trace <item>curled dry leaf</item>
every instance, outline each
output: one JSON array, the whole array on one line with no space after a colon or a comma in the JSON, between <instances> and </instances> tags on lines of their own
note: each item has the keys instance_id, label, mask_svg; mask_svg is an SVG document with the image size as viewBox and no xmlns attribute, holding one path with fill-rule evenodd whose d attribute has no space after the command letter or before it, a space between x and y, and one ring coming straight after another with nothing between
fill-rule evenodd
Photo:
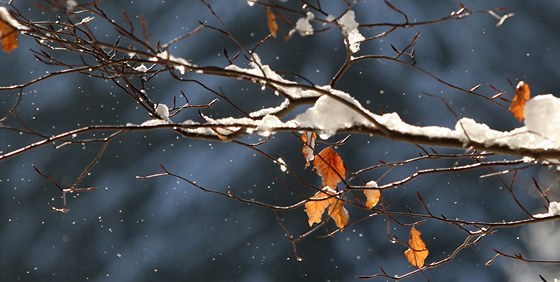
<instances>
[{"instance_id":1,"label":"curled dry leaf","mask_svg":"<svg viewBox=\"0 0 560 282\"><path fill-rule=\"evenodd\" d=\"M363 189L364 193L366 197L366 204L367 208L371 209L375 206L376 206L379 201L381 194L381 190L377 189ZM370 181L364 186L373 187L378 187L377 183L374 181Z\"/></svg>"},{"instance_id":2,"label":"curled dry leaf","mask_svg":"<svg viewBox=\"0 0 560 282\"><path fill-rule=\"evenodd\" d=\"M273 11L269 6L267 9L267 21L270 33L271 33L273 37L277 37L278 25L276 21L276 17Z\"/></svg>"},{"instance_id":3,"label":"curled dry leaf","mask_svg":"<svg viewBox=\"0 0 560 282\"><path fill-rule=\"evenodd\" d=\"M405 256L410 263L416 267L420 268L424 266L424 262L428 255L429 251L424 243L420 237L421 233L413 226L410 232L409 244L409 248L404 253Z\"/></svg>"},{"instance_id":4,"label":"curled dry leaf","mask_svg":"<svg viewBox=\"0 0 560 282\"><path fill-rule=\"evenodd\" d=\"M341 158L332 147L327 147L320 152L314 159L314 166L316 170L318 175L322 177L323 186L336 187L339 182L345 179L345 172L346 172L344 164Z\"/></svg>"},{"instance_id":5,"label":"curled dry leaf","mask_svg":"<svg viewBox=\"0 0 560 282\"><path fill-rule=\"evenodd\" d=\"M335 221L337 227L342 228L348 224L349 220L349 215L347 211L344 207L344 201L339 198L334 190L329 187L325 187L320 191L310 198L310 199L305 205L305 210L308 216L308 222L310 227L315 223L320 223L322 220L322 215L327 207L329 207L328 212L329 216Z\"/></svg>"},{"instance_id":6,"label":"curled dry leaf","mask_svg":"<svg viewBox=\"0 0 560 282\"><path fill-rule=\"evenodd\" d=\"M310 165L310 161L313 161L314 157L314 153L315 143L316 137L317 137L315 132L304 132L301 137L301 141L302 140L304 144L302 150L303 155L306 160L306 163L305 167L306 169Z\"/></svg>"},{"instance_id":7,"label":"curled dry leaf","mask_svg":"<svg viewBox=\"0 0 560 282\"><path fill-rule=\"evenodd\" d=\"M519 121L523 121L524 117L524 106L526 102L530 99L530 89L528 84L523 81L521 81L517 84L516 89L516 94L512 101L510 106L509 109Z\"/></svg>"}]
</instances>

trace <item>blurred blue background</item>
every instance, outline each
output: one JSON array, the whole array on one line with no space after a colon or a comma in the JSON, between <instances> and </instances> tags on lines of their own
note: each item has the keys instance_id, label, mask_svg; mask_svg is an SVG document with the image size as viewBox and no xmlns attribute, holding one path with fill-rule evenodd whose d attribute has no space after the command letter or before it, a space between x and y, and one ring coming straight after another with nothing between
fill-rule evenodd
<instances>
[{"instance_id":1,"label":"blurred blue background","mask_svg":"<svg viewBox=\"0 0 560 282\"><path fill-rule=\"evenodd\" d=\"M208 188L273 204L288 205L302 200L291 188L311 196L314 192L255 151L238 145L186 139L171 131L130 132L115 139L82 186L95 186L98 190L69 197L69 214L52 212L50 206L61 206L60 191L34 171L32 164L64 185L70 185L98 152L100 144L55 148L50 145L0 162L0 281L158 281L348 281L359 275L376 274L381 266L390 274L401 274L413 270L403 256L404 247L387 241L388 230L405 242L409 229L393 224L389 226L382 215L351 226L329 239L311 235L296 246L304 261L296 261L292 246L270 210L203 192L172 177L138 181L135 177L160 172L159 164ZM559 92L560 3L556 1L518 1L462 1L470 10L489 9L505 6L516 15L497 28L497 20L486 14L476 14L465 19L399 30L387 37L362 44L360 54L394 55L390 44L402 49L418 31L423 32L415 48L418 65L447 81L467 89L482 83L479 92L491 97L493 93L488 84L507 91L506 98L514 96L506 79L528 81L534 94ZM397 112L408 124L454 127L456 119L439 100L422 95L428 93L443 96L460 117L470 117L500 131L522 126L508 111L485 100L452 89L411 68L388 61L378 60L355 64L336 87L350 93L372 112ZM48 136L90 124L138 124L150 118L147 113L113 84L81 75L65 75L26 88L18 113L30 127ZM558 259L560 232L559 223L544 223L535 226L502 230L459 254L453 262L425 272L430 281L538 281L538 273L549 279L558 278L558 269L502 259L490 266L484 264L494 255L492 248L543 259ZM391 202L393 210L422 210L415 193L420 192L434 213L476 221L514 220L525 217L496 178L478 178L488 170L426 176L384 194L381 201ZM289 40L273 39L256 50L264 63L279 71L299 73L317 85L326 85L341 65L345 50L340 32L332 30L307 37L295 36ZM120 24L125 24L122 14L125 10L135 22L140 14L146 18L152 42L166 42L197 27L199 21L220 25L205 6L197 1L104 1L99 5ZM421 152L416 146L375 137L353 136L338 150L350 172L383 161L399 161L417 156ZM246 46L252 46L267 34L266 9L237 1L209 1L231 32ZM239 49L220 33L206 30L171 47L170 53L201 65L227 66L223 48L233 55ZM1 85L21 83L58 69L37 63L28 49L41 49L31 38L20 37L20 47L12 53L1 53ZM225 94L248 112L280 103L280 99L256 85L227 79L188 74ZM532 213L544 212L542 201L531 186L533 176L544 186L552 185L551 199L558 200L559 195L554 168L536 167L520 171L515 183L516 192ZM181 83L163 74L148 84L148 95L156 102L169 104L184 91L192 104L208 103L216 97L195 84ZM419 227L431 252L427 262L443 259L464 240L465 233L453 226L433 221ZM300 142L290 133L277 134L260 148L275 158L280 157L307 181L320 186L320 179L310 170L304 171ZM412 22L444 17L459 7L454 1L395 1L395 5L407 13ZM362 1L353 8L359 23L399 22L403 19L380 1ZM31 20L56 20L57 13L36 6L43 1L15 1L14 5ZM38 139L3 129L0 133L0 152L5 153L33 142ZM303 207L280 215L285 226L297 236L309 230ZM451 165L456 160L419 163L393 170L381 183L397 180L421 168ZM90 24L100 39L112 43L119 34L97 19ZM238 114L222 100L212 109L201 110L215 118ZM0 92L0 114L5 115L15 101L17 92ZM344 10L344 5L323 1L323 9L337 16ZM191 108L174 121L198 118L198 112ZM359 178L365 182L380 177L384 171L376 170ZM348 207L352 220L368 215L364 211ZM383 28L360 30L367 37L383 32ZM287 5L300 8L298 1L287 0ZM262 138L254 136L243 139L255 143ZM437 148L438 152L461 152ZM337 141L346 136L337 136L328 141ZM419 274L410 280L424 280ZM279 32L288 33L285 24Z\"/></svg>"}]
</instances>

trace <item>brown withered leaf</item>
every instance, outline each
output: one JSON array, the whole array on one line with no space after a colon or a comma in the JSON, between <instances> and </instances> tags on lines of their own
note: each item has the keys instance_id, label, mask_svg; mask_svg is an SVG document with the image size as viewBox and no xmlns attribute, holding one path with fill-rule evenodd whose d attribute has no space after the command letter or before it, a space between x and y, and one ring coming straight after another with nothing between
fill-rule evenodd
<instances>
[{"instance_id":1,"label":"brown withered leaf","mask_svg":"<svg viewBox=\"0 0 560 282\"><path fill-rule=\"evenodd\" d=\"M276 21L276 17L273 11L269 6L267 9L267 22L269 29L269 30L272 35L272 36L276 38L278 29L278 25Z\"/></svg>"},{"instance_id":2,"label":"brown withered leaf","mask_svg":"<svg viewBox=\"0 0 560 282\"><path fill-rule=\"evenodd\" d=\"M0 7L0 38L2 42L2 49L7 52L10 52L17 48L18 46L17 38L19 30L27 30L28 28L20 24L17 20L13 18L9 11L4 7Z\"/></svg>"},{"instance_id":3,"label":"brown withered leaf","mask_svg":"<svg viewBox=\"0 0 560 282\"><path fill-rule=\"evenodd\" d=\"M341 158L332 147L327 147L320 152L314 159L314 167L316 170L318 175L322 177L323 186L327 186L334 189L339 182L345 179L345 175L346 171L344 164Z\"/></svg>"},{"instance_id":4,"label":"brown withered leaf","mask_svg":"<svg viewBox=\"0 0 560 282\"><path fill-rule=\"evenodd\" d=\"M320 191L310 198L310 200L305 205L305 210L308 216L308 223L310 227L315 223L320 223L322 220L322 215L324 211L330 203L330 199L329 195L321 191Z\"/></svg>"},{"instance_id":5,"label":"brown withered leaf","mask_svg":"<svg viewBox=\"0 0 560 282\"><path fill-rule=\"evenodd\" d=\"M313 161L314 157L314 153L315 141L317 136L315 132L304 132L301 137L301 141L302 140L304 144L302 150L303 155L306 160L305 168L309 167L310 165L310 161Z\"/></svg>"},{"instance_id":6,"label":"brown withered leaf","mask_svg":"<svg viewBox=\"0 0 560 282\"><path fill-rule=\"evenodd\" d=\"M344 201L337 197L332 200L331 199L331 204L328 211L329 216L335 221L337 227L343 229L349 222L350 217L347 211L344 207Z\"/></svg>"},{"instance_id":7,"label":"brown withered leaf","mask_svg":"<svg viewBox=\"0 0 560 282\"><path fill-rule=\"evenodd\" d=\"M310 227L315 223L320 223L322 220L322 216L326 208L329 207L328 212L329 216L335 221L337 227L342 228L348 224L349 220L349 215L347 211L344 207L344 201L339 198L340 197L336 196L336 191L329 187L325 187L320 191L310 198L310 199L305 205L305 210L308 216L308 222Z\"/></svg>"},{"instance_id":8,"label":"brown withered leaf","mask_svg":"<svg viewBox=\"0 0 560 282\"><path fill-rule=\"evenodd\" d=\"M405 256L410 263L416 267L420 268L424 266L424 262L428 255L429 251L424 243L420 237L421 233L413 226L410 232L409 244L409 248L404 253Z\"/></svg>"},{"instance_id":9,"label":"brown withered leaf","mask_svg":"<svg viewBox=\"0 0 560 282\"><path fill-rule=\"evenodd\" d=\"M530 89L528 84L523 81L521 81L517 84L516 89L516 94L512 101L510 106L509 109L519 121L523 121L524 119L524 106L526 102L530 99Z\"/></svg>"},{"instance_id":10,"label":"brown withered leaf","mask_svg":"<svg viewBox=\"0 0 560 282\"><path fill-rule=\"evenodd\" d=\"M18 45L17 40L17 29L11 26L11 25L0 19L0 36L2 43L2 49L7 52L11 52L12 50L16 49Z\"/></svg>"}]
</instances>

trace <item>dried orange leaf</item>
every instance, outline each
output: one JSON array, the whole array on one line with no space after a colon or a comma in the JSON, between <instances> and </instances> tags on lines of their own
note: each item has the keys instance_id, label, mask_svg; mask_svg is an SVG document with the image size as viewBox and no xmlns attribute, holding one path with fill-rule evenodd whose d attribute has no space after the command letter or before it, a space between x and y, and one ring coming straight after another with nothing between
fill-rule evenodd
<instances>
[{"instance_id":1,"label":"dried orange leaf","mask_svg":"<svg viewBox=\"0 0 560 282\"><path fill-rule=\"evenodd\" d=\"M364 193L366 197L366 206L370 209L371 209L375 206L376 206L379 201L381 194L381 190L377 189L363 189ZM377 183L375 181L371 181L367 183L366 182L366 186L373 187L378 187Z\"/></svg>"},{"instance_id":2,"label":"dried orange leaf","mask_svg":"<svg viewBox=\"0 0 560 282\"><path fill-rule=\"evenodd\" d=\"M277 37L278 25L276 21L276 17L274 13L270 7L268 7L267 10L267 21L270 33L271 33L273 37Z\"/></svg>"},{"instance_id":3,"label":"dried orange leaf","mask_svg":"<svg viewBox=\"0 0 560 282\"><path fill-rule=\"evenodd\" d=\"M310 164L310 160L311 162L314 158L314 150L316 137L317 137L315 132L304 132L302 135L301 139L304 143L304 145L302 151L303 155L306 160L306 163L305 168L306 168L311 165Z\"/></svg>"},{"instance_id":4,"label":"dried orange leaf","mask_svg":"<svg viewBox=\"0 0 560 282\"><path fill-rule=\"evenodd\" d=\"M424 243L420 237L421 233L413 226L410 232L409 247L404 253L404 254L407 259L411 264L420 268L424 266L424 262L429 253L429 251Z\"/></svg>"},{"instance_id":5,"label":"dried orange leaf","mask_svg":"<svg viewBox=\"0 0 560 282\"><path fill-rule=\"evenodd\" d=\"M328 187L335 188L337 184L345 178L345 172L346 172L344 164L341 158L332 147L327 147L320 152L314 159L314 166L316 170L318 175L322 177L323 185Z\"/></svg>"},{"instance_id":6,"label":"dried orange leaf","mask_svg":"<svg viewBox=\"0 0 560 282\"><path fill-rule=\"evenodd\" d=\"M18 44L17 43L17 32L15 28L5 22L1 20L0 21L0 37L2 41L2 47L4 51L9 52L17 48Z\"/></svg>"},{"instance_id":7,"label":"dried orange leaf","mask_svg":"<svg viewBox=\"0 0 560 282\"><path fill-rule=\"evenodd\" d=\"M11 52L12 50L16 49L18 45L17 40L18 30L24 30L29 28L21 25L18 21L13 18L5 7L0 7L0 38L2 42L2 49L7 52Z\"/></svg>"},{"instance_id":8,"label":"dried orange leaf","mask_svg":"<svg viewBox=\"0 0 560 282\"><path fill-rule=\"evenodd\" d=\"M348 224L349 220L349 215L347 211L344 207L344 201L339 198L338 196L334 196L337 192L329 187L324 187L322 191L316 193L305 205L305 210L308 216L308 222L310 227L315 223L320 223L322 220L322 216L326 208L329 207L328 212L329 216L335 221L337 227L342 228Z\"/></svg>"},{"instance_id":9,"label":"dried orange leaf","mask_svg":"<svg viewBox=\"0 0 560 282\"><path fill-rule=\"evenodd\" d=\"M524 117L524 106L526 102L530 99L530 89L528 84L523 81L521 81L517 84L516 89L516 94L510 105L509 109L519 121L523 121Z\"/></svg>"},{"instance_id":10,"label":"dried orange leaf","mask_svg":"<svg viewBox=\"0 0 560 282\"><path fill-rule=\"evenodd\" d=\"M338 198L331 198L334 200L331 200L331 205L328 212L330 217L335 221L337 227L341 228L342 230L349 222L349 215L347 211L344 207L344 201Z\"/></svg>"},{"instance_id":11,"label":"dried orange leaf","mask_svg":"<svg viewBox=\"0 0 560 282\"><path fill-rule=\"evenodd\" d=\"M310 227L315 223L320 223L322 220L322 215L324 211L330 203L331 196L327 194L321 191L315 194L305 205L305 210L308 216L308 222Z\"/></svg>"}]
</instances>

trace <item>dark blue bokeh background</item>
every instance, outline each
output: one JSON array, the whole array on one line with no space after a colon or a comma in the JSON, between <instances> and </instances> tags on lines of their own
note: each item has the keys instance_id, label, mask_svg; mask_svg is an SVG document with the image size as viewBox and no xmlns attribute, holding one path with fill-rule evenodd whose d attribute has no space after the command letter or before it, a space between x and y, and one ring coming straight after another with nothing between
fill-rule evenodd
<instances>
[{"instance_id":1,"label":"dark blue bokeh background","mask_svg":"<svg viewBox=\"0 0 560 282\"><path fill-rule=\"evenodd\" d=\"M303 261L295 261L292 246L270 210L201 191L172 177L138 181L135 177L160 172L159 164L208 188L279 205L290 205L302 199L287 187L312 195L312 191L257 152L235 144L190 140L169 131L130 132L115 139L82 186L96 186L98 190L70 198L70 213L53 213L50 207L61 205L59 190L34 172L33 164L64 185L70 185L96 154L100 144L54 148L50 145L0 162L0 281L160 281L349 281L357 275L377 274L381 266L390 274L401 274L412 270L402 254L404 247L387 241L387 230L405 242L409 230L395 224L388 226L384 216L375 217L349 227L332 238L309 237L297 246ZM417 31L422 33L415 49L418 65L447 81L467 89L481 83L480 92L490 97L493 93L488 84L507 91L507 99L513 95L507 79L528 81L534 94L559 92L560 3L556 1L518 1L462 1L470 10L491 9L506 5L516 15L497 28L497 20L487 14L476 14L466 19L400 30L383 39L362 44L362 53L393 55L391 44L398 48L405 47ZM521 126L505 108L450 88L406 66L383 60L355 64L337 86L351 94L373 112L397 112L409 124L454 127L456 119L440 101L422 93L441 95L460 116L469 117L502 131ZM18 112L30 127L48 135L92 124L142 123L150 116L120 89L109 82L73 74L54 78L27 88ZM514 204L510 196L495 178L478 178L489 171L426 176L382 196L396 210L422 210L415 193L420 192L434 213L478 221L514 220L526 217ZM488 267L484 264L494 255L492 248L552 259L560 241L558 222L501 231L458 255L453 262L425 273L431 281L536 281L539 273L551 280L555 270L503 259ZM262 60L276 70L299 73L318 85L328 84L342 62L345 51L341 34L333 30L310 37L272 40L256 50ZM147 19L152 41L166 42L197 27L199 21L220 25L199 1L135 1L104 1L100 6L119 23L124 24L123 10L135 20L140 13ZM413 145L367 136L354 136L338 150L351 171L382 161L397 161L417 156L420 150ZM244 0L210 1L216 12L243 45L252 46L268 33L264 8L248 6ZM170 53L202 65L226 66L223 48L234 54L237 46L219 33L206 30L170 48ZM28 50L40 48L32 39L20 36L20 46L15 52L0 54L1 85L21 83L58 69L39 64ZM258 85L189 73L215 90L221 87L226 95L248 112L279 103L279 99ZM148 94L154 101L170 105L182 89L193 104L208 103L216 97L194 84L180 83L163 74L148 85ZM454 226L430 221L420 227L430 251L429 263L446 257L466 236ZM299 142L292 134L278 134L261 148L275 158L280 157L306 180L318 185L320 180L311 170L304 171ZM540 168L521 170L514 186L531 213L544 212L543 205L531 187L531 175L544 185L552 184L552 197L559 194L554 179L554 169ZM414 22L442 17L459 8L454 1L394 1ZM378 0L360 2L354 9L359 23L398 22L403 19ZM0 130L0 152L5 153L38 140L12 131ZM303 207L288 213L279 213L284 225L297 235L309 230ZM33 1L15 1L14 5L31 19L55 19L56 13L38 9ZM453 161L433 161L396 169L382 181L396 180L424 167L452 165ZM90 23L101 40L113 42L119 34L98 19ZM202 111L216 118L238 114L222 100L214 108ZM0 112L3 117L16 100L16 92L0 92ZM323 1L324 9L338 16L345 6ZM199 119L197 110L189 110L176 120ZM366 181L379 178L385 171L374 171L361 178ZM366 215L362 210L348 208L353 220ZM382 29L361 30L366 37L380 33ZM243 140L255 143L262 138L254 135ZM287 0L288 5L300 7L298 1ZM441 153L461 151L438 149ZM345 136L337 136L328 141L337 141Z\"/></svg>"}]
</instances>

